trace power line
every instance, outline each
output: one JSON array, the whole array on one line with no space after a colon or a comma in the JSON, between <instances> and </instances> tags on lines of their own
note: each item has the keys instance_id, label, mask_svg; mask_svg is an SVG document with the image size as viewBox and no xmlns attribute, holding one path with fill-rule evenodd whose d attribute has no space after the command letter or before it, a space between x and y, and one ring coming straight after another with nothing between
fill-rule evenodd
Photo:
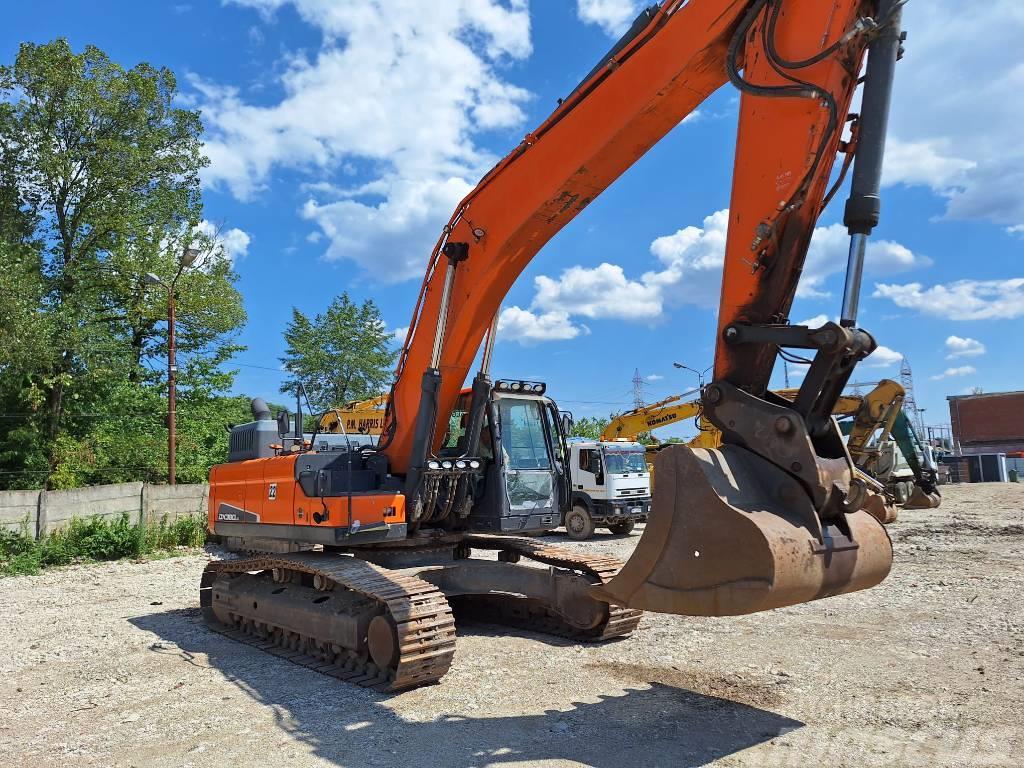
<instances>
[{"instance_id":1,"label":"power line","mask_svg":"<svg viewBox=\"0 0 1024 768\"><path fill-rule=\"evenodd\" d=\"M236 361L229 361L224 363L224 365L231 365L275 372L283 376L291 372L278 368L238 362Z\"/></svg>"}]
</instances>

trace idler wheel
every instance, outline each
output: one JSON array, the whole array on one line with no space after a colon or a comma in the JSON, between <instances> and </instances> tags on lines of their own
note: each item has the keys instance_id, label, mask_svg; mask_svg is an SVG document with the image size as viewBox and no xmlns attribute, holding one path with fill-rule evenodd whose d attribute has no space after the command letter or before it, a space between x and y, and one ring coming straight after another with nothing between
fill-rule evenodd
<instances>
[{"instance_id":1,"label":"idler wheel","mask_svg":"<svg viewBox=\"0 0 1024 768\"><path fill-rule=\"evenodd\" d=\"M388 616L378 615L371 620L367 631L367 644L370 656L379 669L390 669L397 663L398 653L398 640L396 630L393 622Z\"/></svg>"}]
</instances>

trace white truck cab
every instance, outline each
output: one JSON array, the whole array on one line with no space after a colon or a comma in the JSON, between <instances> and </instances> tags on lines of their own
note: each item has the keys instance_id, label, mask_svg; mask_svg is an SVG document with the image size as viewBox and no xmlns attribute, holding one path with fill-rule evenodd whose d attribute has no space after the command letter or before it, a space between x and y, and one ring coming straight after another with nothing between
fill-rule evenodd
<instances>
[{"instance_id":1,"label":"white truck cab","mask_svg":"<svg viewBox=\"0 0 1024 768\"><path fill-rule=\"evenodd\" d=\"M896 440L886 440L877 447L878 454L876 479L884 483L898 505L904 505L914 493L916 477L913 470ZM938 468L931 446L923 445L918 460L923 467L937 474Z\"/></svg>"},{"instance_id":2,"label":"white truck cab","mask_svg":"<svg viewBox=\"0 0 1024 768\"><path fill-rule=\"evenodd\" d=\"M613 533L626 534L631 532L636 522L645 522L650 511L651 497L650 474L646 461L645 446L639 443L626 441L591 441L574 439L569 441L571 493L570 508L565 512L564 524L570 538L581 540L589 538L596 527L608 527Z\"/></svg>"}]
</instances>

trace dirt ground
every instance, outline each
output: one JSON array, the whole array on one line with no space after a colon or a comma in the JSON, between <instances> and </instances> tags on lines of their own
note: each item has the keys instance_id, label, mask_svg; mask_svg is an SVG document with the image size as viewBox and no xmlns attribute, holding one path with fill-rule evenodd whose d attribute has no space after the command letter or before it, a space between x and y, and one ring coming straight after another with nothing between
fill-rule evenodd
<instances>
[{"instance_id":1,"label":"dirt ground","mask_svg":"<svg viewBox=\"0 0 1024 768\"><path fill-rule=\"evenodd\" d=\"M0 764L16 766L444 766L773 766L1020 766L1024 740L1024 485L947 486L940 510L908 512L891 528L897 561L891 578L874 590L743 618L703 619L647 615L633 637L601 646L577 646L538 635L479 626L461 627L454 664L441 684L394 696L375 694L298 667L208 631L200 620L196 590L206 556L77 567L0 581ZM594 541L577 545L626 558L638 538L599 534Z\"/></svg>"}]
</instances>

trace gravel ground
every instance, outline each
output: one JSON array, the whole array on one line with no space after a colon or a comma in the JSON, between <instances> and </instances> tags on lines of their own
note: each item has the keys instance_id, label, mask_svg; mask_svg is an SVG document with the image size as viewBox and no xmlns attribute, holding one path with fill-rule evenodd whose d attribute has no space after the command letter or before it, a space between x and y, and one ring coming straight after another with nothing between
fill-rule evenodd
<instances>
[{"instance_id":1,"label":"gravel ground","mask_svg":"<svg viewBox=\"0 0 1024 768\"><path fill-rule=\"evenodd\" d=\"M144 766L485 766L766 766L1020 766L1024 738L1024 623L1020 601L1024 585L1024 485L949 486L940 510L906 512L891 529L898 559L892 576L874 590L748 617L709 619L647 615L633 637L601 646L577 646L536 635L477 626L461 627L454 665L441 684L390 697L358 689L245 647L203 628L195 594L205 555L146 562L73 567L36 576L0 579L0 693L6 711L0 721L0 763L5 765ZM626 557L638 538L602 535L579 547Z\"/></svg>"}]
</instances>

